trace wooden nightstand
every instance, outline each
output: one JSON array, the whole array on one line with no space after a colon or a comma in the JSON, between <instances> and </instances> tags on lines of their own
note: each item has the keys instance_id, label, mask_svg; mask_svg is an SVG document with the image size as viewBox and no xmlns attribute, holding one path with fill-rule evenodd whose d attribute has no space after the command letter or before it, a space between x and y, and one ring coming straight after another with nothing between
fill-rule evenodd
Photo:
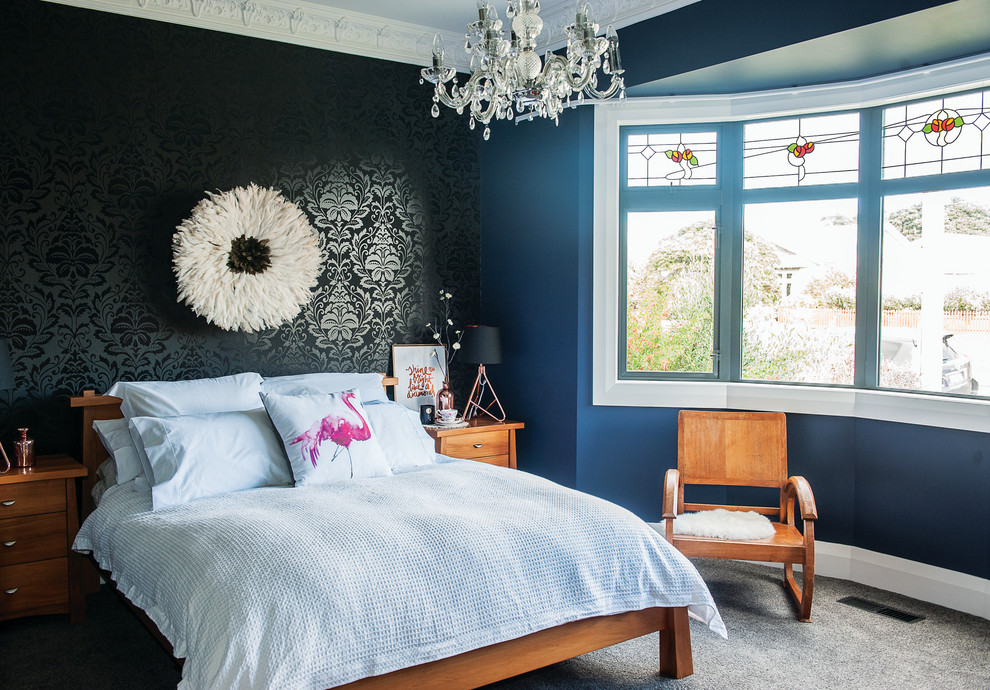
<instances>
[{"instance_id":1,"label":"wooden nightstand","mask_svg":"<svg viewBox=\"0 0 990 690\"><path fill-rule=\"evenodd\" d=\"M78 529L76 478L86 476L86 469L67 455L39 456L32 468L13 468L0 476L0 620L39 614L69 614L73 623L85 618L85 604L78 569L81 558L69 550Z\"/></svg>"},{"instance_id":2,"label":"wooden nightstand","mask_svg":"<svg viewBox=\"0 0 990 690\"><path fill-rule=\"evenodd\" d=\"M498 422L488 419L475 419L469 421L469 426L461 428L426 428L427 432L435 439L436 452L453 457L469 459L510 468L516 468L515 430L524 428L524 423L513 421Z\"/></svg>"}]
</instances>

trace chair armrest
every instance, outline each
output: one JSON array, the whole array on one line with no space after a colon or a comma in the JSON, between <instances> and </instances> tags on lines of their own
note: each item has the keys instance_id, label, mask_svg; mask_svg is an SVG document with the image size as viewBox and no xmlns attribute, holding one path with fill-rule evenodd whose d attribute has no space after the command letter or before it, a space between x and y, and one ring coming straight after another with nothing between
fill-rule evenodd
<instances>
[{"instance_id":1,"label":"chair armrest","mask_svg":"<svg viewBox=\"0 0 990 690\"><path fill-rule=\"evenodd\" d=\"M817 520L817 511L812 490L806 479L802 476L793 476L788 479L784 489L784 498L785 502L796 497L800 508L802 520Z\"/></svg>"},{"instance_id":2,"label":"chair armrest","mask_svg":"<svg viewBox=\"0 0 990 690\"><path fill-rule=\"evenodd\" d=\"M665 475L663 499L663 519L672 519L677 517L677 502L679 479L679 472L676 468L668 469Z\"/></svg>"}]
</instances>

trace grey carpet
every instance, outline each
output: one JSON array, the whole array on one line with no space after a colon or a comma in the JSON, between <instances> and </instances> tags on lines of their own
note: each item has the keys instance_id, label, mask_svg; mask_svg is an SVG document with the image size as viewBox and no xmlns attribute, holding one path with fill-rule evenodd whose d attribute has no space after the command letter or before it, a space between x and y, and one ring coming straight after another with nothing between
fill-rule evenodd
<instances>
[{"instance_id":1,"label":"grey carpet","mask_svg":"<svg viewBox=\"0 0 990 690\"><path fill-rule=\"evenodd\" d=\"M658 641L654 634L490 686L499 690L569 688L728 688L739 689L795 686L813 688L957 688L990 690L990 621L856 584L822 577L817 577L812 624L798 623L784 589L779 584L781 570L753 564L698 560L697 565L711 588L729 630L729 641L722 640L697 622L691 622L695 675L679 681L657 677ZM0 623L0 687L8 690L54 688L104 689L119 688L174 688L180 677L177 667L107 587L88 598L88 621L70 626L65 616L42 616ZM925 620L910 624L838 603L839 598L852 595L925 616Z\"/></svg>"}]
</instances>

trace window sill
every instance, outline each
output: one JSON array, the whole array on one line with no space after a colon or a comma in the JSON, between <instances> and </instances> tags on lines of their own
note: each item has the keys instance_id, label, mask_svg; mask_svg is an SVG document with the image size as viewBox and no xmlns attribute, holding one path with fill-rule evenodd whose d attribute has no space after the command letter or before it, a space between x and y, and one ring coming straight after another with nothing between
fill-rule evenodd
<instances>
[{"instance_id":1,"label":"window sill","mask_svg":"<svg viewBox=\"0 0 990 690\"><path fill-rule=\"evenodd\" d=\"M618 381L600 382L594 387L594 405L617 406L730 409L758 411L771 411L859 418L990 433L990 400L844 388L836 388L773 384L669 381Z\"/></svg>"}]
</instances>

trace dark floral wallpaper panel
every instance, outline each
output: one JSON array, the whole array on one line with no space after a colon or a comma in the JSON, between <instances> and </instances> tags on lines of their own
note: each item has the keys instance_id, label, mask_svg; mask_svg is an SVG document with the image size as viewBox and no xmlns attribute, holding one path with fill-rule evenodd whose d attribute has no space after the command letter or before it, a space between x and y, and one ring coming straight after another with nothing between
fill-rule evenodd
<instances>
[{"instance_id":1,"label":"dark floral wallpaper panel","mask_svg":"<svg viewBox=\"0 0 990 690\"><path fill-rule=\"evenodd\" d=\"M428 342L423 327L433 316L440 286L454 293L455 316L461 323L477 323L480 285L480 137L451 112L433 120L429 89L418 84L418 69L410 66L28 0L0 5L0 94L0 218L2 222L0 337L10 338L16 388L0 394L0 440L9 441L16 426L29 425L41 452L74 451L79 433L66 398L88 388L104 390L116 379L183 379L250 371L271 375L317 371L389 371L393 343ZM251 334L222 331L178 303L170 246L176 227L205 194L251 183L277 188L304 211L318 232L326 263L312 297L295 319L277 328Z\"/></svg>"}]
</instances>

